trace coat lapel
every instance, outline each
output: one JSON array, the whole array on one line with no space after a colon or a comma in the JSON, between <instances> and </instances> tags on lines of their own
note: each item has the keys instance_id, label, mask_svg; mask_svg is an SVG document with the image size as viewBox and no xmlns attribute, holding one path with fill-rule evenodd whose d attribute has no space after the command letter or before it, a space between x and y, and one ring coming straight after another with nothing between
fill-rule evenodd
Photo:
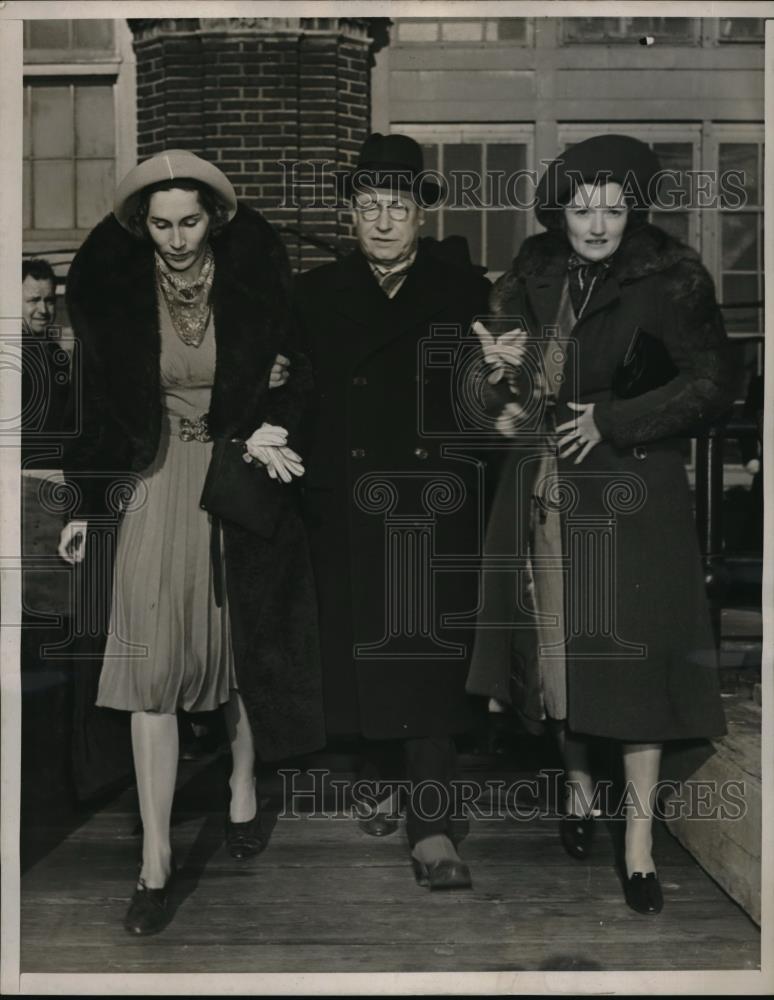
<instances>
[{"instance_id":1,"label":"coat lapel","mask_svg":"<svg viewBox=\"0 0 774 1000\"><path fill-rule=\"evenodd\" d=\"M435 262L424 253L420 246L415 263L409 270L403 284L395 297L390 300L382 291L363 254L357 249L340 263L335 308L358 328L357 340L352 346L351 360L354 367L368 357L429 319L443 308L446 300L446 289L436 270Z\"/></svg>"},{"instance_id":2,"label":"coat lapel","mask_svg":"<svg viewBox=\"0 0 774 1000\"><path fill-rule=\"evenodd\" d=\"M565 277L564 273L553 273L544 275L529 275L526 279L526 285L527 295L532 313L537 323L538 329L530 331L533 336L539 336L547 328L555 325Z\"/></svg>"}]
</instances>

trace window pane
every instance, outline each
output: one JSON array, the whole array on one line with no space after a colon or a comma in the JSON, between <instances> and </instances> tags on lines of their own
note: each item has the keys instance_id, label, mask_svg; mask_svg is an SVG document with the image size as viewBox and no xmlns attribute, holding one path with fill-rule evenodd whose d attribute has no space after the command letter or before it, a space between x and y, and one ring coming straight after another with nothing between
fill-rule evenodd
<instances>
[{"instance_id":1,"label":"window pane","mask_svg":"<svg viewBox=\"0 0 774 1000\"><path fill-rule=\"evenodd\" d=\"M652 214L652 222L677 239L685 243L690 243L689 213L679 212L654 211Z\"/></svg>"},{"instance_id":2,"label":"window pane","mask_svg":"<svg viewBox=\"0 0 774 1000\"><path fill-rule=\"evenodd\" d=\"M496 22L498 39L503 41L508 40L523 42L526 40L526 32L527 20L524 18L499 18Z\"/></svg>"},{"instance_id":3,"label":"window pane","mask_svg":"<svg viewBox=\"0 0 774 1000\"><path fill-rule=\"evenodd\" d=\"M106 50L111 51L113 47L113 22L106 19L79 19L73 21L74 29L74 47L82 49Z\"/></svg>"},{"instance_id":4,"label":"window pane","mask_svg":"<svg viewBox=\"0 0 774 1000\"><path fill-rule=\"evenodd\" d=\"M414 42L433 41L437 40L438 34L438 21L430 19L415 20L407 19L398 21L398 33L400 41L405 42Z\"/></svg>"},{"instance_id":5,"label":"window pane","mask_svg":"<svg viewBox=\"0 0 774 1000\"><path fill-rule=\"evenodd\" d=\"M448 211L444 213L444 236L459 235L467 238L471 259L474 264L482 263L481 212L473 210L467 211Z\"/></svg>"},{"instance_id":6,"label":"window pane","mask_svg":"<svg viewBox=\"0 0 774 1000\"><path fill-rule=\"evenodd\" d=\"M30 87L25 87L23 94L23 157L30 157L31 142L29 104L30 100Z\"/></svg>"},{"instance_id":7,"label":"window pane","mask_svg":"<svg viewBox=\"0 0 774 1000\"><path fill-rule=\"evenodd\" d=\"M74 182L73 163L69 161L46 160L33 163L34 228L47 229L72 228L74 224L72 195Z\"/></svg>"},{"instance_id":8,"label":"window pane","mask_svg":"<svg viewBox=\"0 0 774 1000\"><path fill-rule=\"evenodd\" d=\"M90 228L111 210L114 187L114 164L112 160L92 160L77 162L77 215L76 224L78 228Z\"/></svg>"},{"instance_id":9,"label":"window pane","mask_svg":"<svg viewBox=\"0 0 774 1000\"><path fill-rule=\"evenodd\" d=\"M764 38L764 26L765 22L763 18L720 18L718 36L720 41L757 41L762 42Z\"/></svg>"},{"instance_id":10,"label":"window pane","mask_svg":"<svg viewBox=\"0 0 774 1000\"><path fill-rule=\"evenodd\" d=\"M563 37L565 41L586 41L627 40L636 42L640 37L647 35L673 42L692 42L696 40L695 19L687 18L666 18L662 17L620 18L608 17L588 18L565 18L563 22Z\"/></svg>"},{"instance_id":11,"label":"window pane","mask_svg":"<svg viewBox=\"0 0 774 1000\"><path fill-rule=\"evenodd\" d=\"M23 228L27 229L31 228L32 222L31 199L31 166L29 160L23 161L23 183L22 187L23 205Z\"/></svg>"},{"instance_id":12,"label":"window pane","mask_svg":"<svg viewBox=\"0 0 774 1000\"><path fill-rule=\"evenodd\" d=\"M426 143L421 145L423 156L424 169L428 170L438 170L438 145L434 143Z\"/></svg>"},{"instance_id":13,"label":"window pane","mask_svg":"<svg viewBox=\"0 0 774 1000\"><path fill-rule=\"evenodd\" d=\"M472 19L465 21L441 21L441 34L443 39L449 41L481 41L483 32L483 24L481 20Z\"/></svg>"},{"instance_id":14,"label":"window pane","mask_svg":"<svg viewBox=\"0 0 774 1000\"><path fill-rule=\"evenodd\" d=\"M757 276L751 275L724 275L722 282L723 311L728 330L739 332L757 332L759 324L759 309L755 304L759 299L759 280Z\"/></svg>"},{"instance_id":15,"label":"window pane","mask_svg":"<svg viewBox=\"0 0 774 1000\"><path fill-rule=\"evenodd\" d=\"M490 271L504 271L509 267L526 235L527 212L516 210L505 210L487 212L487 254L484 262Z\"/></svg>"},{"instance_id":16,"label":"window pane","mask_svg":"<svg viewBox=\"0 0 774 1000\"><path fill-rule=\"evenodd\" d=\"M475 208L481 204L484 194L481 187L482 181L482 148L480 144L467 143L453 144L444 144L443 162L444 166L443 172L450 186L448 205L463 208L468 207Z\"/></svg>"},{"instance_id":17,"label":"window pane","mask_svg":"<svg viewBox=\"0 0 774 1000\"><path fill-rule=\"evenodd\" d=\"M70 21L66 19L50 20L29 20L29 48L56 49L68 49L70 45Z\"/></svg>"},{"instance_id":18,"label":"window pane","mask_svg":"<svg viewBox=\"0 0 774 1000\"><path fill-rule=\"evenodd\" d=\"M760 205L760 187L757 143L721 143L719 147L719 167L721 175L730 170L743 171L744 177L741 183L746 193L748 205ZM741 184L734 180L733 186L736 191ZM721 183L721 199L724 187Z\"/></svg>"},{"instance_id":19,"label":"window pane","mask_svg":"<svg viewBox=\"0 0 774 1000\"><path fill-rule=\"evenodd\" d=\"M71 105L71 95L69 86L33 86L32 91L32 156L37 157L70 157L73 153L73 135Z\"/></svg>"},{"instance_id":20,"label":"window pane","mask_svg":"<svg viewBox=\"0 0 774 1000\"><path fill-rule=\"evenodd\" d=\"M75 94L76 156L113 156L115 147L114 134L114 116L113 91L111 86L76 86Z\"/></svg>"},{"instance_id":21,"label":"window pane","mask_svg":"<svg viewBox=\"0 0 774 1000\"><path fill-rule=\"evenodd\" d=\"M758 213L723 213L721 217L722 269L726 271L740 270L757 271L759 266L758 257Z\"/></svg>"},{"instance_id":22,"label":"window pane","mask_svg":"<svg viewBox=\"0 0 774 1000\"><path fill-rule=\"evenodd\" d=\"M531 182L524 175L510 182L519 172L526 170L526 145L519 143L495 143L487 143L486 171L490 178L484 193L489 204L504 206L518 204L524 206L528 204L533 191ZM492 176L499 172L503 176L499 178Z\"/></svg>"}]
</instances>

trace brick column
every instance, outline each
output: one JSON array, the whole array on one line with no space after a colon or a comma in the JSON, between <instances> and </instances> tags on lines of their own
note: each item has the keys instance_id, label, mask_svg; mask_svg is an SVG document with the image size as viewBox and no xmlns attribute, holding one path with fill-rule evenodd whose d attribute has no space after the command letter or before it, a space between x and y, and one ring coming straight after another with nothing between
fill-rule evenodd
<instances>
[{"instance_id":1,"label":"brick column","mask_svg":"<svg viewBox=\"0 0 774 1000\"><path fill-rule=\"evenodd\" d=\"M329 243L344 243L351 234L348 210L334 201L333 170L353 166L358 149L370 130L370 71L373 47L384 42L384 19L290 18L130 19L137 59L138 153L140 160L166 147L187 148L214 162L229 175L239 197L262 212L275 225L295 228ZM331 253L285 232L284 236L296 270L331 257ZM297 186L314 182L315 204L311 188Z\"/></svg>"}]
</instances>

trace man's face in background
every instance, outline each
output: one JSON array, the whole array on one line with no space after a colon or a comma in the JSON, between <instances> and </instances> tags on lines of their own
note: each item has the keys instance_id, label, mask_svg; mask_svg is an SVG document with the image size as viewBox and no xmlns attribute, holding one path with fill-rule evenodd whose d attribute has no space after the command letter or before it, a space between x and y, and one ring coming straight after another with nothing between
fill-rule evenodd
<instances>
[{"instance_id":1,"label":"man's face in background","mask_svg":"<svg viewBox=\"0 0 774 1000\"><path fill-rule=\"evenodd\" d=\"M22 320L26 331L36 335L42 335L54 321L56 305L56 295L53 283L47 279L37 279L29 274L22 283Z\"/></svg>"}]
</instances>

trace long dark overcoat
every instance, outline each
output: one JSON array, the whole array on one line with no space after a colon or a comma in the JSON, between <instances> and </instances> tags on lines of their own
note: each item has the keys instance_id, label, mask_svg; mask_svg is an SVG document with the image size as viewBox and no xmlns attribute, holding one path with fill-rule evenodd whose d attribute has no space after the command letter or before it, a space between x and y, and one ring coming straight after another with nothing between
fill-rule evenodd
<instances>
[{"instance_id":1,"label":"long dark overcoat","mask_svg":"<svg viewBox=\"0 0 774 1000\"><path fill-rule=\"evenodd\" d=\"M469 323L485 309L490 285L475 269L439 260L421 241L418 255L397 295L391 300L382 291L359 249L340 261L303 274L297 281L296 300L309 342L319 400L305 478L305 502L319 601L327 731L388 739L450 734L468 728L473 718L471 700L464 694L478 595L477 567L483 540L482 483L485 461L465 414L458 410L456 385L477 347Z\"/></svg>"},{"instance_id":2,"label":"long dark overcoat","mask_svg":"<svg viewBox=\"0 0 774 1000\"><path fill-rule=\"evenodd\" d=\"M680 437L696 432L724 411L733 400L733 368L712 282L695 252L652 225L645 225L627 235L611 264L611 273L571 332L556 412L557 425L573 418L568 400L596 404L594 418L603 438L577 466L572 455L559 460L554 500L560 507L567 664L568 723L576 732L628 740L656 741L709 736L724 732L715 650ZM487 540L488 557L501 557L501 572L488 572L468 690L512 703L530 728L539 723L542 711L535 622L520 572L528 546L530 509L537 471L535 447L517 433L492 511ZM519 318L534 342L555 325L570 249L563 233L548 232L526 240L514 264L493 289L492 311L507 329ZM678 373L669 382L633 398L615 398L612 384L638 329L662 340Z\"/></svg>"},{"instance_id":3,"label":"long dark overcoat","mask_svg":"<svg viewBox=\"0 0 774 1000\"><path fill-rule=\"evenodd\" d=\"M66 450L64 475L82 496L72 515L89 519L104 513L111 486L127 473L140 473L152 462L159 446L161 425L160 340L152 245L132 238L111 214L94 229L75 258L68 278L67 303L83 362L82 432ZM315 750L324 743L315 596L307 543L295 488L287 486L271 537L260 537L224 520L224 556L237 680L249 716L258 753L267 761ZM241 205L235 217L212 242L215 259L213 302L216 348L216 368L208 416L211 435L246 438L265 421L295 430L312 396L310 365L292 350L292 314L289 304L290 277L285 252L275 232L258 213ZM268 390L269 372L278 350L291 355L294 374L284 388Z\"/></svg>"}]
</instances>

